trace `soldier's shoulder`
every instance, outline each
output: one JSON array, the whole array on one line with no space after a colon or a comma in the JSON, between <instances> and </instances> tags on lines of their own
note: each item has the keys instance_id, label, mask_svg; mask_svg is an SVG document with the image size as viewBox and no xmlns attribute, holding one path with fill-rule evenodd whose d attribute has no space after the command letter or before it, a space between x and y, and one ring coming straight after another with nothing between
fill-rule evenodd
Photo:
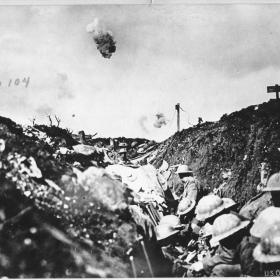
<instances>
[{"instance_id":1,"label":"soldier's shoulder","mask_svg":"<svg viewBox=\"0 0 280 280\"><path fill-rule=\"evenodd\" d=\"M189 179L189 183L195 183L199 181L193 177L190 177Z\"/></svg>"}]
</instances>

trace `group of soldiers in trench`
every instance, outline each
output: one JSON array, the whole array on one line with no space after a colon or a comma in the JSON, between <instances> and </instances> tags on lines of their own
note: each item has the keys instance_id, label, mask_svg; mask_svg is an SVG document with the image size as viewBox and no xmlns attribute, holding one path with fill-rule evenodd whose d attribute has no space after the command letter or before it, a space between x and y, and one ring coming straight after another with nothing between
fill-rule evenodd
<instances>
[{"instance_id":1,"label":"group of soldiers in trench","mask_svg":"<svg viewBox=\"0 0 280 280\"><path fill-rule=\"evenodd\" d=\"M211 193L201 197L200 184L193 172L187 165L179 165L176 172L182 183L181 193L172 191L172 196L166 195L166 201L169 209L168 213L162 216L156 228L156 238L164 257L172 262L174 276L181 277L226 276L280 276L280 173L273 174L268 180L266 186L261 188L260 192L271 192L272 204L251 220L245 218L237 212L238 205L233 199L224 197L224 190L230 173L223 174L223 184Z\"/></svg>"}]
</instances>

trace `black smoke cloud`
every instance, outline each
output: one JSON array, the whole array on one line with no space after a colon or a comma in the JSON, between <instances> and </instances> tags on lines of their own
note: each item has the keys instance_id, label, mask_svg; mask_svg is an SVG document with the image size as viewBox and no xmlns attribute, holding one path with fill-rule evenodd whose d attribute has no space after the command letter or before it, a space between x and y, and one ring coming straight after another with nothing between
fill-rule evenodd
<instances>
[{"instance_id":1,"label":"black smoke cloud","mask_svg":"<svg viewBox=\"0 0 280 280\"><path fill-rule=\"evenodd\" d=\"M97 48L101 54L104 58L111 58L112 54L116 51L116 43L114 40L112 32L108 30L102 25L100 23L98 18L96 18L93 22L88 24L86 28L86 31L93 34L93 39L96 44Z\"/></svg>"},{"instance_id":2,"label":"black smoke cloud","mask_svg":"<svg viewBox=\"0 0 280 280\"><path fill-rule=\"evenodd\" d=\"M168 121L167 120L163 113L157 113L156 115L156 119L153 125L155 126L153 127L160 128L164 125L166 125Z\"/></svg>"}]
</instances>

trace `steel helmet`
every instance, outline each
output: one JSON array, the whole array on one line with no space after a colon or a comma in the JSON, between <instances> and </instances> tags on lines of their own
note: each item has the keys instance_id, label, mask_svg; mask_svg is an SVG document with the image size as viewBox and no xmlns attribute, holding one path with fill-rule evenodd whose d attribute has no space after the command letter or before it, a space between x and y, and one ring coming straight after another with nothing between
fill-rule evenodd
<instances>
[{"instance_id":1,"label":"steel helmet","mask_svg":"<svg viewBox=\"0 0 280 280\"><path fill-rule=\"evenodd\" d=\"M237 205L237 204L233 199L229 198L222 198L222 199L224 203L224 208L227 209L231 208Z\"/></svg>"},{"instance_id":2,"label":"steel helmet","mask_svg":"<svg viewBox=\"0 0 280 280\"><path fill-rule=\"evenodd\" d=\"M156 228L156 236L158 241L165 239L178 233L180 231L174 227L176 227L181 225L180 220L177 216L173 215L167 215L163 217Z\"/></svg>"},{"instance_id":3,"label":"steel helmet","mask_svg":"<svg viewBox=\"0 0 280 280\"><path fill-rule=\"evenodd\" d=\"M166 224L164 225L158 225L156 228L156 235L157 241L160 241L172 236L176 235L180 231L178 230L173 227Z\"/></svg>"},{"instance_id":4,"label":"steel helmet","mask_svg":"<svg viewBox=\"0 0 280 280\"><path fill-rule=\"evenodd\" d=\"M223 214L215 219L212 229L212 235L211 244L213 244L222 240L236 233L249 225L250 221L243 221L237 216L233 214Z\"/></svg>"},{"instance_id":5,"label":"steel helmet","mask_svg":"<svg viewBox=\"0 0 280 280\"><path fill-rule=\"evenodd\" d=\"M271 206L262 211L255 220L254 224L250 230L251 235L257 237L257 238L261 238L267 229L268 228L269 228L273 225L278 222L280 223L280 208L272 206Z\"/></svg>"},{"instance_id":6,"label":"steel helmet","mask_svg":"<svg viewBox=\"0 0 280 280\"><path fill-rule=\"evenodd\" d=\"M195 213L196 213L196 217L198 220L203 221L217 214L223 210L225 209L224 206L224 201L218 196L213 194L209 194L209 195L202 197L199 201L197 205Z\"/></svg>"},{"instance_id":7,"label":"steel helmet","mask_svg":"<svg viewBox=\"0 0 280 280\"><path fill-rule=\"evenodd\" d=\"M179 204L177 210L177 215L184 215L188 213L192 210L194 209L195 205L195 201L190 199L187 197L186 197L182 199Z\"/></svg>"},{"instance_id":8,"label":"steel helmet","mask_svg":"<svg viewBox=\"0 0 280 280\"><path fill-rule=\"evenodd\" d=\"M255 248L253 252L253 256L258 262L263 263L269 263L280 262L280 223L276 223L269 228L267 230L264 234L261 239L261 241Z\"/></svg>"},{"instance_id":9,"label":"steel helmet","mask_svg":"<svg viewBox=\"0 0 280 280\"><path fill-rule=\"evenodd\" d=\"M135 141L131 143L131 147L133 148L133 147L137 146L138 142L137 144L137 141Z\"/></svg>"},{"instance_id":10,"label":"steel helmet","mask_svg":"<svg viewBox=\"0 0 280 280\"><path fill-rule=\"evenodd\" d=\"M189 167L188 165L179 165L179 167L177 169L176 173L178 174L189 173L193 174L193 172Z\"/></svg>"},{"instance_id":11,"label":"steel helmet","mask_svg":"<svg viewBox=\"0 0 280 280\"><path fill-rule=\"evenodd\" d=\"M273 174L269 179L267 183L267 186L261 191L280 191L280 172Z\"/></svg>"},{"instance_id":12,"label":"steel helmet","mask_svg":"<svg viewBox=\"0 0 280 280\"><path fill-rule=\"evenodd\" d=\"M228 179L230 177L228 173L223 173L222 176L223 179Z\"/></svg>"}]
</instances>

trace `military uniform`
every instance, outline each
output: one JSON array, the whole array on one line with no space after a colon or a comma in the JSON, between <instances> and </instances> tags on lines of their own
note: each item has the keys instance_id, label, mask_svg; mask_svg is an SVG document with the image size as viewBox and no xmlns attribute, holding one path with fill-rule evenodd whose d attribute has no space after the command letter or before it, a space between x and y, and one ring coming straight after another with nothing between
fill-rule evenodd
<instances>
[{"instance_id":1,"label":"military uniform","mask_svg":"<svg viewBox=\"0 0 280 280\"><path fill-rule=\"evenodd\" d=\"M181 197L181 199L185 197L189 198L189 199L197 202L198 198L199 184L198 180L194 179L193 177L189 177L187 182L184 183L184 189L183 193Z\"/></svg>"}]
</instances>

